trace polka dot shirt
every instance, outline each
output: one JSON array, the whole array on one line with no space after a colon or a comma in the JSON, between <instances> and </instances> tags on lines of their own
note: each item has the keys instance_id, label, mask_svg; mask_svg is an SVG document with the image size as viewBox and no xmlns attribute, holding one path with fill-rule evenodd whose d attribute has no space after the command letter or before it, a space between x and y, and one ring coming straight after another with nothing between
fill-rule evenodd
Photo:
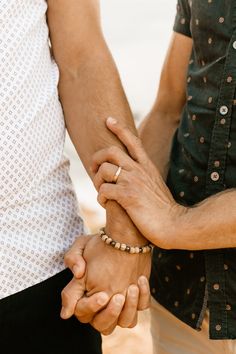
<instances>
[{"instance_id":1,"label":"polka dot shirt","mask_svg":"<svg viewBox=\"0 0 236 354\"><path fill-rule=\"evenodd\" d=\"M174 27L174 31L192 38L193 42L193 47L186 80L186 104L183 111L180 125L174 137L172 148L169 173L167 182L176 200L180 203L191 206L214 194L236 186L236 100L235 96L236 82L236 2L232 0L179 0L177 6L177 13ZM200 330L205 311L208 306L210 313L210 338L215 339L236 338L236 319L235 315L236 303L236 249L217 250L204 252L170 251L155 249L151 282L153 294L157 300L179 318L192 327Z\"/></svg>"}]
</instances>

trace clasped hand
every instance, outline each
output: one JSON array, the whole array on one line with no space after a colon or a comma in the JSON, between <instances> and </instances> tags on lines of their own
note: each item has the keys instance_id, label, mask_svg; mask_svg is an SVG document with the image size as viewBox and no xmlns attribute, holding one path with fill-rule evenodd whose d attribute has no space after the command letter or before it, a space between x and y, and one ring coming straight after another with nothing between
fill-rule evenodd
<instances>
[{"instance_id":1,"label":"clasped hand","mask_svg":"<svg viewBox=\"0 0 236 354\"><path fill-rule=\"evenodd\" d=\"M150 293L147 278L149 277L151 260L150 254L132 255L114 249L103 242L98 235L78 238L65 257L65 263L72 270L74 277L62 293L62 307L61 317L65 319L70 317L74 314L81 322L88 323L104 334L110 334L117 325L124 327L133 327L137 321L137 311L145 309L149 306ZM95 174L94 183L98 192L98 200L104 208L110 200L116 201L124 209L135 226L137 231L151 242L163 248L172 248L168 238L167 226L184 211L175 201L160 174L145 152L140 141L128 128L123 126L115 120L109 118L106 125L118 138L128 150L129 155L117 147L113 147L99 151L95 154L93 162L93 170ZM120 165L122 169L116 184L112 183L115 173ZM128 228L118 230L120 234L124 233ZM116 239L116 233L111 232L111 236Z\"/></svg>"},{"instance_id":2,"label":"clasped hand","mask_svg":"<svg viewBox=\"0 0 236 354\"><path fill-rule=\"evenodd\" d=\"M83 236L78 238L72 247L67 253L65 257L65 263L73 272L74 276L70 283L62 290L62 305L61 318L67 319L74 315L83 323L89 323L97 330L106 335L111 333L117 325L128 328L135 326L137 322L137 311L145 309L149 307L150 295L148 280L151 260L150 254L138 255L131 255L124 252L118 251L107 245L102 241L99 235Z\"/></svg>"}]
</instances>

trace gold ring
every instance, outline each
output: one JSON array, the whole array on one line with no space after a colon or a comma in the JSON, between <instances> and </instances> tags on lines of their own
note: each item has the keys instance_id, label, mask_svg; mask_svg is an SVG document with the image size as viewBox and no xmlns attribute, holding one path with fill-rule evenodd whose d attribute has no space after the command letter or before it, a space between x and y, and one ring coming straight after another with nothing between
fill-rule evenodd
<instances>
[{"instance_id":1,"label":"gold ring","mask_svg":"<svg viewBox=\"0 0 236 354\"><path fill-rule=\"evenodd\" d=\"M113 183L117 183L117 181L121 173L122 169L123 168L119 166L114 176L112 181Z\"/></svg>"}]
</instances>

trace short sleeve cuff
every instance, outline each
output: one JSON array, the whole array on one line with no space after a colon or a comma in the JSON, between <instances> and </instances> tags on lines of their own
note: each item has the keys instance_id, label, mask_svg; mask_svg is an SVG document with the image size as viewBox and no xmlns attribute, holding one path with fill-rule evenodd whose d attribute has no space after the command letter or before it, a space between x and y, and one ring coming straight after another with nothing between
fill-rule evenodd
<instances>
[{"instance_id":1,"label":"short sleeve cuff","mask_svg":"<svg viewBox=\"0 0 236 354\"><path fill-rule=\"evenodd\" d=\"M182 0L179 0L178 3L177 8L177 12L173 29L176 32L182 34L191 38L192 37L190 27L191 15L189 5L187 0L186 1Z\"/></svg>"}]
</instances>

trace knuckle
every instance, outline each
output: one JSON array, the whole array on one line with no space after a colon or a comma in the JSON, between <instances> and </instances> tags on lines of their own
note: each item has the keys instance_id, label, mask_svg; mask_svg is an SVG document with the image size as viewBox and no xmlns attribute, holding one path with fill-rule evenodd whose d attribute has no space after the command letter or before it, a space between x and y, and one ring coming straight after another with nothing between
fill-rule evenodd
<instances>
[{"instance_id":1,"label":"knuckle","mask_svg":"<svg viewBox=\"0 0 236 354\"><path fill-rule=\"evenodd\" d=\"M102 174L104 174L106 170L107 163L103 163L100 167L99 172Z\"/></svg>"},{"instance_id":2,"label":"knuckle","mask_svg":"<svg viewBox=\"0 0 236 354\"><path fill-rule=\"evenodd\" d=\"M84 317L79 315L80 314L75 313L75 318L76 316L77 320L84 324L89 323L89 320L88 319Z\"/></svg>"},{"instance_id":3,"label":"knuckle","mask_svg":"<svg viewBox=\"0 0 236 354\"><path fill-rule=\"evenodd\" d=\"M66 252L66 254L64 256L64 263L66 264L70 264L71 260L72 260L71 251L70 251Z\"/></svg>"},{"instance_id":4,"label":"knuckle","mask_svg":"<svg viewBox=\"0 0 236 354\"><path fill-rule=\"evenodd\" d=\"M105 330L104 326L103 326L94 319L91 323L91 325L92 325L94 329L103 334L103 330L104 332Z\"/></svg>"},{"instance_id":5,"label":"knuckle","mask_svg":"<svg viewBox=\"0 0 236 354\"><path fill-rule=\"evenodd\" d=\"M138 308L139 311L143 311L149 309L150 307L150 301L144 304L141 304Z\"/></svg>"},{"instance_id":6,"label":"knuckle","mask_svg":"<svg viewBox=\"0 0 236 354\"><path fill-rule=\"evenodd\" d=\"M104 336L109 336L107 335L113 334L111 333L115 330L105 330L101 332Z\"/></svg>"},{"instance_id":7,"label":"knuckle","mask_svg":"<svg viewBox=\"0 0 236 354\"><path fill-rule=\"evenodd\" d=\"M120 149L119 148L115 146L111 146L109 149L109 154L110 158L113 158L118 154Z\"/></svg>"},{"instance_id":8,"label":"knuckle","mask_svg":"<svg viewBox=\"0 0 236 354\"><path fill-rule=\"evenodd\" d=\"M61 291L61 295L62 301L64 304L69 302L70 297L69 294L68 290L69 289L65 288Z\"/></svg>"},{"instance_id":9,"label":"knuckle","mask_svg":"<svg viewBox=\"0 0 236 354\"><path fill-rule=\"evenodd\" d=\"M119 323L119 327L123 328L127 328L130 326L124 321L120 321Z\"/></svg>"},{"instance_id":10,"label":"knuckle","mask_svg":"<svg viewBox=\"0 0 236 354\"><path fill-rule=\"evenodd\" d=\"M100 188L99 193L102 197L106 192L107 186L105 183L103 183Z\"/></svg>"},{"instance_id":11,"label":"knuckle","mask_svg":"<svg viewBox=\"0 0 236 354\"><path fill-rule=\"evenodd\" d=\"M127 327L130 329L134 328L137 324L137 321L134 322Z\"/></svg>"}]
</instances>

